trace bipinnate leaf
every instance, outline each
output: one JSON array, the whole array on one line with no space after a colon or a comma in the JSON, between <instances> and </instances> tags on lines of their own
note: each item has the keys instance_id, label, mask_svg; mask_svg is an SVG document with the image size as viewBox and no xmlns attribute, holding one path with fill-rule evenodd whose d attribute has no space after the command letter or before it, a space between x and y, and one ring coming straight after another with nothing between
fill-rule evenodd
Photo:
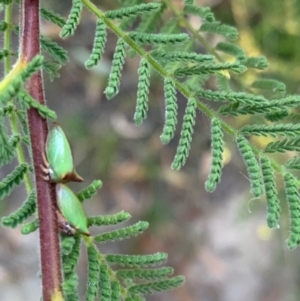
<instances>
[{"instance_id":1,"label":"bipinnate leaf","mask_svg":"<svg viewBox=\"0 0 300 301\"><path fill-rule=\"evenodd\" d=\"M134 120L136 124L137 125L141 125L146 118L147 117L148 105L149 97L150 75L150 66L146 58L142 58L140 64L140 66L138 70L139 77L138 82L138 89L137 94L136 107L134 116Z\"/></svg>"},{"instance_id":2,"label":"bipinnate leaf","mask_svg":"<svg viewBox=\"0 0 300 301\"><path fill-rule=\"evenodd\" d=\"M278 193L276 188L276 184L275 180L274 171L271 165L271 161L270 160L267 156L263 156L262 158L261 156L261 166L263 177L264 187L266 196L267 206L267 223L270 229L271 228L279 228L279 226L278 222L280 217L280 202L278 198Z\"/></svg>"},{"instance_id":3,"label":"bipinnate leaf","mask_svg":"<svg viewBox=\"0 0 300 301\"><path fill-rule=\"evenodd\" d=\"M2 218L2 224L7 227L11 227L14 228L30 217L35 211L36 209L36 194L34 189L28 196L27 198L20 208L16 211L10 215Z\"/></svg>"},{"instance_id":4,"label":"bipinnate leaf","mask_svg":"<svg viewBox=\"0 0 300 301\"><path fill-rule=\"evenodd\" d=\"M211 154L212 159L211 166L207 181L205 183L205 187L207 191L211 192L215 190L218 183L220 182L221 178L223 163L223 157L224 145L222 129L220 120L216 118L213 118L211 122L211 146L212 156Z\"/></svg>"},{"instance_id":5,"label":"bipinnate leaf","mask_svg":"<svg viewBox=\"0 0 300 301\"><path fill-rule=\"evenodd\" d=\"M187 103L187 104L183 120L182 128L180 138L175 157L174 158L171 168L174 170L180 170L180 169L185 163L189 154L190 146L191 148L192 137L194 130L195 121L196 117L197 101L195 98L190 98Z\"/></svg>"},{"instance_id":6,"label":"bipinnate leaf","mask_svg":"<svg viewBox=\"0 0 300 301\"><path fill-rule=\"evenodd\" d=\"M237 136L236 140L238 148L244 160L247 169L249 180L251 185L251 189L250 192L256 197L260 197L263 193L262 176L260 167L251 147L248 142L245 138L241 136Z\"/></svg>"}]
</instances>

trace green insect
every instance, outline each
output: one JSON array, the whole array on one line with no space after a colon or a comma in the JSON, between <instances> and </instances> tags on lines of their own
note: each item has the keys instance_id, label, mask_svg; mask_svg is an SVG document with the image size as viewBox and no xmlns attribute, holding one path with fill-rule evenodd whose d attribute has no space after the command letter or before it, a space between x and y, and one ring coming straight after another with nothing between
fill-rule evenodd
<instances>
[{"instance_id":1,"label":"green insect","mask_svg":"<svg viewBox=\"0 0 300 301\"><path fill-rule=\"evenodd\" d=\"M54 123L48 134L46 144L46 158L43 152L43 157L45 166L41 166L42 170L46 175L43 179L58 183L59 182L65 183L71 181L82 182L83 178L78 175L74 167L73 158L70 146L64 132L60 126L56 123Z\"/></svg>"},{"instance_id":2,"label":"green insect","mask_svg":"<svg viewBox=\"0 0 300 301\"><path fill-rule=\"evenodd\" d=\"M59 210L67 222L66 227L67 229L69 224L70 228L71 236L74 228L78 233L84 234L89 236L90 235L88 227L88 220L85 212L83 207L81 203L75 194L66 185L62 184L57 184L56 187L57 202ZM65 228L61 227L59 228Z\"/></svg>"},{"instance_id":3,"label":"green insect","mask_svg":"<svg viewBox=\"0 0 300 301\"><path fill-rule=\"evenodd\" d=\"M56 210L57 219L58 223L58 225L60 232L68 236L73 236L77 234L77 230L69 224L69 223L59 211L60 210Z\"/></svg>"}]
</instances>

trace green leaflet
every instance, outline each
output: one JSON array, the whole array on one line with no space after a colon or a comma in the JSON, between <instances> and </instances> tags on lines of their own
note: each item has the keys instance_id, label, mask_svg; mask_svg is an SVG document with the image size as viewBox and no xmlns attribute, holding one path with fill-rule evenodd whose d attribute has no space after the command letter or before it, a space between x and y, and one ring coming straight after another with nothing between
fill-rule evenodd
<instances>
[{"instance_id":1,"label":"green leaflet","mask_svg":"<svg viewBox=\"0 0 300 301\"><path fill-rule=\"evenodd\" d=\"M84 180L76 173L74 166L73 158L69 143L62 129L58 124L54 123L48 134L46 145L46 154L49 166L48 172L51 181L56 182L64 182L73 181L80 182Z\"/></svg>"},{"instance_id":2,"label":"green leaflet","mask_svg":"<svg viewBox=\"0 0 300 301\"><path fill-rule=\"evenodd\" d=\"M89 199L98 191L96 190L101 189L102 185L102 184L101 180L94 180L90 185L78 193L77 192L77 197L81 203L87 199Z\"/></svg>"},{"instance_id":3,"label":"green leaflet","mask_svg":"<svg viewBox=\"0 0 300 301\"><path fill-rule=\"evenodd\" d=\"M214 33L222 35L231 40L235 40L238 39L238 33L237 29L231 26L220 23L222 22L215 21L217 22L206 22L201 25L200 30L200 31Z\"/></svg>"},{"instance_id":4,"label":"green leaflet","mask_svg":"<svg viewBox=\"0 0 300 301\"><path fill-rule=\"evenodd\" d=\"M177 113L178 109L176 93L176 89L174 81L171 78L167 77L164 81L164 85L165 107L165 120L162 134L161 134L160 138L163 144L165 144L169 143L172 138L174 137L177 123Z\"/></svg>"},{"instance_id":5,"label":"green leaflet","mask_svg":"<svg viewBox=\"0 0 300 301\"><path fill-rule=\"evenodd\" d=\"M109 77L108 84L104 92L105 93L108 100L112 99L114 96L118 94L119 90L121 74L122 69L125 62L126 53L125 52L125 44L124 40L120 38L117 43L113 58L112 65Z\"/></svg>"},{"instance_id":6,"label":"green leaflet","mask_svg":"<svg viewBox=\"0 0 300 301\"><path fill-rule=\"evenodd\" d=\"M107 39L107 35L106 26L103 20L98 18L96 28L95 35L92 52L89 58L85 63L86 68L91 68L97 65L98 63L101 59Z\"/></svg>"},{"instance_id":7,"label":"green leaflet","mask_svg":"<svg viewBox=\"0 0 300 301\"><path fill-rule=\"evenodd\" d=\"M138 82L137 100L135 114L134 113L134 118L136 125L141 125L146 117L147 117L148 105L149 96L150 76L150 66L147 60L148 59L142 58L140 62L140 66L138 70L139 77Z\"/></svg>"},{"instance_id":8,"label":"green leaflet","mask_svg":"<svg viewBox=\"0 0 300 301\"><path fill-rule=\"evenodd\" d=\"M267 223L270 228L279 228L279 224L278 223L280 215L280 203L278 197L275 180L273 168L272 168L270 159L268 157L264 156L261 159L261 165L263 177L265 191L267 203Z\"/></svg>"},{"instance_id":9,"label":"green leaflet","mask_svg":"<svg viewBox=\"0 0 300 301\"><path fill-rule=\"evenodd\" d=\"M180 138L175 157L174 158L171 168L174 170L180 170L180 169L185 163L189 154L189 152L191 145L192 139L192 135L194 131L194 127L195 123L197 106L197 100L194 98L190 98L188 101L185 112L182 127Z\"/></svg>"},{"instance_id":10,"label":"green leaflet","mask_svg":"<svg viewBox=\"0 0 300 301\"><path fill-rule=\"evenodd\" d=\"M285 190L288 203L290 212L290 233L289 237L286 242L289 249L295 249L300 243L300 196L299 191L291 174L287 172L284 176Z\"/></svg>"},{"instance_id":11,"label":"green leaflet","mask_svg":"<svg viewBox=\"0 0 300 301\"><path fill-rule=\"evenodd\" d=\"M72 7L69 15L67 20L62 29L60 33L60 37L62 38L66 38L74 34L77 27L80 21L80 19L83 7L81 0L73 0L72 3Z\"/></svg>"},{"instance_id":12,"label":"green leaflet","mask_svg":"<svg viewBox=\"0 0 300 301\"><path fill-rule=\"evenodd\" d=\"M2 218L2 224L7 227L10 227L15 228L17 225L22 223L23 221L27 219L35 212L36 208L36 194L34 189L29 195L27 199L19 209L10 215Z\"/></svg>"},{"instance_id":13,"label":"green leaflet","mask_svg":"<svg viewBox=\"0 0 300 301\"><path fill-rule=\"evenodd\" d=\"M99 285L100 291L101 301L111 301L112 292L111 281L109 276L108 269L106 265L102 264L101 266L100 264L100 278Z\"/></svg>"},{"instance_id":14,"label":"green leaflet","mask_svg":"<svg viewBox=\"0 0 300 301\"><path fill-rule=\"evenodd\" d=\"M184 279L185 280L183 276L176 276L171 278L162 280L145 283L134 285L129 288L129 292L135 294L153 294L154 292L158 292L166 290L169 290L180 286L184 283Z\"/></svg>"},{"instance_id":15,"label":"green leaflet","mask_svg":"<svg viewBox=\"0 0 300 301\"><path fill-rule=\"evenodd\" d=\"M0 200L4 199L7 196L11 193L15 186L21 184L22 181L25 175L29 168L29 167L26 163L22 163L17 167L8 175L0 182Z\"/></svg>"},{"instance_id":16,"label":"green leaflet","mask_svg":"<svg viewBox=\"0 0 300 301\"><path fill-rule=\"evenodd\" d=\"M86 296L85 300L88 301L94 301L97 295L99 286L100 270L100 266L98 261L97 252L94 247L95 246L88 246L87 252L88 254L88 276L87 285Z\"/></svg>"},{"instance_id":17,"label":"green leaflet","mask_svg":"<svg viewBox=\"0 0 300 301\"><path fill-rule=\"evenodd\" d=\"M248 173L251 186L251 192L255 197L259 197L263 194L262 177L261 170L254 153L251 147L248 142L244 137L240 136L236 137L237 145L246 165Z\"/></svg>"},{"instance_id":18,"label":"green leaflet","mask_svg":"<svg viewBox=\"0 0 300 301\"><path fill-rule=\"evenodd\" d=\"M142 14L142 15L146 14L150 14L160 10L161 6L161 4L157 3L149 3L145 4L140 4L128 7L128 8L115 9L115 10L105 12L105 17L109 18L110 19L116 19L131 18L137 16L138 14Z\"/></svg>"},{"instance_id":19,"label":"green leaflet","mask_svg":"<svg viewBox=\"0 0 300 301\"><path fill-rule=\"evenodd\" d=\"M76 196L66 185L62 184L56 184L56 188L57 200L58 206L61 213L71 226L75 228L80 233L87 235L89 235L88 224L87 216L81 203Z\"/></svg>"},{"instance_id":20,"label":"green leaflet","mask_svg":"<svg viewBox=\"0 0 300 301\"><path fill-rule=\"evenodd\" d=\"M94 239L97 242L103 243L109 241L113 241L126 239L140 234L146 230L149 226L149 223L144 221L145 222L141 221L133 225L123 228L100 234L95 236Z\"/></svg>"},{"instance_id":21,"label":"green leaflet","mask_svg":"<svg viewBox=\"0 0 300 301\"><path fill-rule=\"evenodd\" d=\"M115 255L109 254L111 255L106 255L105 259L110 263L113 264L117 264L122 266L135 267L140 267L151 266L164 263L167 259L168 255L167 254L162 252L159 252L154 254L148 255Z\"/></svg>"},{"instance_id":22,"label":"green leaflet","mask_svg":"<svg viewBox=\"0 0 300 301\"><path fill-rule=\"evenodd\" d=\"M218 183L220 182L221 178L223 163L223 152L224 148L223 135L221 127L221 123L219 119L215 118L213 118L211 122L211 135L212 139L211 143L212 155L211 154L212 160L211 167L209 175L207 180L205 183L205 187L207 191L211 192L215 190Z\"/></svg>"}]
</instances>

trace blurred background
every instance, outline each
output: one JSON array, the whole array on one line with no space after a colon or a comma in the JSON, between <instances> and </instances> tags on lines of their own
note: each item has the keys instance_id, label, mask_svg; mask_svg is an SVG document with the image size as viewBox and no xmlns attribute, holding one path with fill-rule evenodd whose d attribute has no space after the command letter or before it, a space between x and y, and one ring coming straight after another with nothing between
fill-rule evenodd
<instances>
[{"instance_id":1,"label":"blurred background","mask_svg":"<svg viewBox=\"0 0 300 301\"><path fill-rule=\"evenodd\" d=\"M270 231L266 224L266 208L265 199L252 199L244 164L231 137L226 137L225 163L221 182L214 193L207 193L203 187L210 168L210 122L202 113L198 113L190 155L184 168L179 172L172 171L170 167L176 150L180 132L179 124L175 139L167 146L162 145L159 138L163 127L164 111L163 80L156 75L152 77L150 92L150 108L147 119L143 125L138 127L133 124L136 97L139 57L127 58L124 67L120 94L108 102L103 93L105 89L116 42L116 38L110 31L102 62L89 72L83 67L92 47L95 25L95 17L84 9L81 24L76 31L75 36L65 40L58 39L59 28L42 20L42 33L69 50L70 61L61 70L61 77L51 82L45 74L45 89L48 106L57 112L58 119L71 143L78 173L85 179L84 183L71 185L75 191L79 191L96 178L103 180L103 187L94 198L85 202L86 211L91 215L116 213L122 210L127 211L133 216L128 225L143 219L150 223L150 228L143 234L133 239L98 246L103 253L145 254L163 251L169 254L168 265L174 267L176 274L186 275L186 284L177 290L148 296L146 300L201 301L291 301L300 299L300 265L299 261L300 249L289 252L284 242L288 235L288 212L283 198L280 229ZM290 94L299 93L300 55L300 0L243 0L197 0L197 4L210 6L218 20L237 27L240 33L239 44L246 49L248 55L266 54L271 66L262 74L284 81ZM18 229L0 228L0 300L18 301L39 300L41 292L40 280L38 276L39 268L38 232L23 237ZM24 188L19 186L10 197L0 204L0 216L7 215L19 207L24 198ZM87 262L84 249L78 267L80 283L79 289L81 300L84 300ZM42 5L52 9L67 17L72 1L42 1ZM228 123L237 128L249 122L249 118L259 118L246 116L239 118L227 118ZM119 7L118 1L93 1L99 8L106 10ZM186 101L179 93L178 98L180 124L184 112ZM195 17L188 19L194 27L199 28L200 20ZM12 166L5 166L0 173L2 178L11 170ZM243 84L248 84L255 76L251 74L243 78ZM91 233L105 232L111 228L94 228ZM207 83L207 88L216 89L214 79ZM208 41L214 46L219 40L214 36ZM283 163L295 153L277 159ZM182 1L173 1L178 8L182 8ZM173 15L169 10L166 14L166 20ZM282 183L278 180L278 190L282 190ZM257 144L266 142L257 140Z\"/></svg>"}]
</instances>

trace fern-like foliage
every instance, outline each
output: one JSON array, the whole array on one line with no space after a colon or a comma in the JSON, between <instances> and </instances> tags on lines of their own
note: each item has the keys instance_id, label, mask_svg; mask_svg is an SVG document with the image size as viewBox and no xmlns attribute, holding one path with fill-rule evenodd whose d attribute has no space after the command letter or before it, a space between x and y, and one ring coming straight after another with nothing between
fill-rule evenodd
<instances>
[{"instance_id":1,"label":"fern-like foliage","mask_svg":"<svg viewBox=\"0 0 300 301\"><path fill-rule=\"evenodd\" d=\"M236 140L237 141L237 145L246 165L248 173L251 186L251 192L255 197L259 197L263 194L262 177L261 170L257 160L255 157L255 155L252 150L247 141L244 137L240 136L238 136Z\"/></svg>"},{"instance_id":2,"label":"fern-like foliage","mask_svg":"<svg viewBox=\"0 0 300 301\"><path fill-rule=\"evenodd\" d=\"M206 190L211 192L215 190L217 185L220 181L221 179L221 175L223 164L223 145L224 145L222 132L220 120L215 118L213 120L212 118L211 128L212 140L211 144L212 152L212 160L210 172L207 181L205 182L205 186Z\"/></svg>"}]
</instances>

